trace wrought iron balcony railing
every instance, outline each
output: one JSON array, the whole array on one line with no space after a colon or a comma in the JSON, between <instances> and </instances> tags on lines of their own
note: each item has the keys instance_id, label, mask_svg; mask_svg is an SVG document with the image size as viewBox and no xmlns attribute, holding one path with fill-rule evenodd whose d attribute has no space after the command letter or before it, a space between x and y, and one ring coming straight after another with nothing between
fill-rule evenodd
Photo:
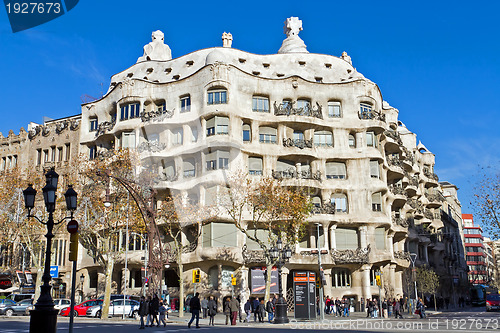
<instances>
[{"instance_id":1,"label":"wrought iron balcony railing","mask_svg":"<svg viewBox=\"0 0 500 333\"><path fill-rule=\"evenodd\" d=\"M279 106L275 100L274 105L274 114L277 116L285 115L288 116L294 115L301 116L306 116L315 117L323 120L322 110L322 106L318 103L316 103L317 107L316 109L312 108L309 104L303 107L298 108L292 107L296 102L280 103Z\"/></svg>"},{"instance_id":2,"label":"wrought iron balcony railing","mask_svg":"<svg viewBox=\"0 0 500 333\"><path fill-rule=\"evenodd\" d=\"M300 139L296 139L286 138L288 139L283 139L283 146L286 147L296 147L300 149L308 148L312 148L313 146L313 140Z\"/></svg>"}]
</instances>

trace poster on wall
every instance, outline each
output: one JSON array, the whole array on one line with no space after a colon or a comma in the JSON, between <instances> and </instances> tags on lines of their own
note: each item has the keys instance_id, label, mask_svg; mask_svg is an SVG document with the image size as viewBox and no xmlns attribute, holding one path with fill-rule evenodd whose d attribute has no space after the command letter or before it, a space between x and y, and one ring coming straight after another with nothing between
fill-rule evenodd
<instances>
[{"instance_id":1,"label":"poster on wall","mask_svg":"<svg viewBox=\"0 0 500 333\"><path fill-rule=\"evenodd\" d=\"M250 270L251 278L250 277L251 285L251 294L265 294L266 274L267 270L266 267L255 267ZM278 283L278 273L277 269L273 267L271 274L271 279L270 294L276 294L279 292Z\"/></svg>"}]
</instances>

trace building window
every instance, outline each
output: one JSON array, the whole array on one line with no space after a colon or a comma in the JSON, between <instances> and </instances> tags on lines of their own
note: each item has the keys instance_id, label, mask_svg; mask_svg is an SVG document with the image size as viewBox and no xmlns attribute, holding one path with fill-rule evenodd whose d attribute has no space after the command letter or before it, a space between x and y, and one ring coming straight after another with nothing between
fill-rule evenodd
<instances>
[{"instance_id":1,"label":"building window","mask_svg":"<svg viewBox=\"0 0 500 333\"><path fill-rule=\"evenodd\" d=\"M138 103L134 103L132 104L128 104L121 106L120 119L121 120L125 120L129 119L138 118L139 116L139 108L140 104Z\"/></svg>"},{"instance_id":2,"label":"building window","mask_svg":"<svg viewBox=\"0 0 500 333\"><path fill-rule=\"evenodd\" d=\"M338 226L335 230L335 234L336 250L355 250L359 247L358 244L358 234L357 229L351 228L340 228Z\"/></svg>"},{"instance_id":3,"label":"building window","mask_svg":"<svg viewBox=\"0 0 500 333\"><path fill-rule=\"evenodd\" d=\"M69 161L71 156L70 143L66 143L68 144L65 144L65 161Z\"/></svg>"},{"instance_id":4,"label":"building window","mask_svg":"<svg viewBox=\"0 0 500 333\"><path fill-rule=\"evenodd\" d=\"M371 118L372 110L372 106L369 104L364 103L360 103L360 110L361 118L364 119L369 119Z\"/></svg>"},{"instance_id":5,"label":"building window","mask_svg":"<svg viewBox=\"0 0 500 333\"><path fill-rule=\"evenodd\" d=\"M97 147L95 146L91 146L89 149L89 159L91 159L91 160L96 158L97 154Z\"/></svg>"},{"instance_id":6,"label":"building window","mask_svg":"<svg viewBox=\"0 0 500 333\"><path fill-rule=\"evenodd\" d=\"M40 165L42 160L42 151L41 149L37 149L37 157L36 162L37 160L37 165Z\"/></svg>"},{"instance_id":7,"label":"building window","mask_svg":"<svg viewBox=\"0 0 500 333\"><path fill-rule=\"evenodd\" d=\"M43 150L43 156L44 154L43 158L44 162L45 163L49 162L49 151L50 150L47 149Z\"/></svg>"},{"instance_id":8,"label":"building window","mask_svg":"<svg viewBox=\"0 0 500 333\"><path fill-rule=\"evenodd\" d=\"M211 118L206 121L207 133L207 137L210 136L217 134L218 135L222 135L229 134L229 118L227 117L221 117L217 116L212 118Z\"/></svg>"},{"instance_id":9,"label":"building window","mask_svg":"<svg viewBox=\"0 0 500 333\"><path fill-rule=\"evenodd\" d=\"M237 239L240 232L233 223L223 223L213 222L202 226L202 247L237 247Z\"/></svg>"},{"instance_id":10,"label":"building window","mask_svg":"<svg viewBox=\"0 0 500 333\"><path fill-rule=\"evenodd\" d=\"M97 131L98 127L98 119L96 118L91 118L89 119L90 123L90 132Z\"/></svg>"},{"instance_id":11,"label":"building window","mask_svg":"<svg viewBox=\"0 0 500 333\"><path fill-rule=\"evenodd\" d=\"M353 134L349 134L348 139L348 144L350 148L355 148L356 146L356 140L354 135Z\"/></svg>"},{"instance_id":12,"label":"building window","mask_svg":"<svg viewBox=\"0 0 500 333\"><path fill-rule=\"evenodd\" d=\"M62 162L63 160L63 147L58 147L57 150L57 158L58 162Z\"/></svg>"},{"instance_id":13,"label":"building window","mask_svg":"<svg viewBox=\"0 0 500 333\"><path fill-rule=\"evenodd\" d=\"M332 269L332 274L331 272L332 280L332 287L335 288L350 288L351 286L351 275L349 270L347 269L338 268L336 269Z\"/></svg>"},{"instance_id":14,"label":"building window","mask_svg":"<svg viewBox=\"0 0 500 333\"><path fill-rule=\"evenodd\" d=\"M336 211L337 212L348 213L348 204L347 197L345 194L341 193L336 193L338 194L333 194L331 197L331 204L336 205L334 206Z\"/></svg>"},{"instance_id":15,"label":"building window","mask_svg":"<svg viewBox=\"0 0 500 333\"><path fill-rule=\"evenodd\" d=\"M188 158L183 161L183 175L185 178L194 177L196 173L195 172L195 160L192 158Z\"/></svg>"},{"instance_id":16,"label":"building window","mask_svg":"<svg viewBox=\"0 0 500 333\"><path fill-rule=\"evenodd\" d=\"M215 150L215 151L205 154L206 165L206 169L209 170L224 169L228 169L229 159L229 151L221 150Z\"/></svg>"},{"instance_id":17,"label":"building window","mask_svg":"<svg viewBox=\"0 0 500 333\"><path fill-rule=\"evenodd\" d=\"M243 124L242 130L243 142L251 142L251 126L248 124Z\"/></svg>"},{"instance_id":18,"label":"building window","mask_svg":"<svg viewBox=\"0 0 500 333\"><path fill-rule=\"evenodd\" d=\"M182 128L178 128L173 130L172 131L171 135L172 145L182 145L183 143L183 130Z\"/></svg>"},{"instance_id":19,"label":"building window","mask_svg":"<svg viewBox=\"0 0 500 333\"><path fill-rule=\"evenodd\" d=\"M301 99L297 100L297 108L300 109L305 110L309 110L311 106L311 104L310 100L304 99Z\"/></svg>"},{"instance_id":20,"label":"building window","mask_svg":"<svg viewBox=\"0 0 500 333\"><path fill-rule=\"evenodd\" d=\"M341 106L340 102L328 102L328 117L333 118L340 118L341 116Z\"/></svg>"},{"instance_id":21,"label":"building window","mask_svg":"<svg viewBox=\"0 0 500 333\"><path fill-rule=\"evenodd\" d=\"M191 142L197 142L198 138L198 131L197 127L191 127Z\"/></svg>"},{"instance_id":22,"label":"building window","mask_svg":"<svg viewBox=\"0 0 500 333\"><path fill-rule=\"evenodd\" d=\"M276 144L277 142L277 130L276 128L268 127L260 127L259 130L259 142L262 143L269 143Z\"/></svg>"},{"instance_id":23,"label":"building window","mask_svg":"<svg viewBox=\"0 0 500 333\"><path fill-rule=\"evenodd\" d=\"M333 136L331 132L327 131L319 131L314 133L314 144L315 146L324 147L332 147L333 145Z\"/></svg>"},{"instance_id":24,"label":"building window","mask_svg":"<svg viewBox=\"0 0 500 333\"><path fill-rule=\"evenodd\" d=\"M57 147L53 146L49 149L51 149L51 162L55 162L56 160L56 148Z\"/></svg>"},{"instance_id":25,"label":"building window","mask_svg":"<svg viewBox=\"0 0 500 333\"><path fill-rule=\"evenodd\" d=\"M378 147L377 138L374 132L366 132L366 142L367 146L372 147Z\"/></svg>"},{"instance_id":26,"label":"building window","mask_svg":"<svg viewBox=\"0 0 500 333\"><path fill-rule=\"evenodd\" d=\"M380 170L378 161L374 160L370 160L370 174L371 178L375 178L379 179L380 177Z\"/></svg>"},{"instance_id":27,"label":"building window","mask_svg":"<svg viewBox=\"0 0 500 333\"><path fill-rule=\"evenodd\" d=\"M269 112L269 99L266 97L254 96L252 99L252 110L258 112Z\"/></svg>"},{"instance_id":28,"label":"building window","mask_svg":"<svg viewBox=\"0 0 500 333\"><path fill-rule=\"evenodd\" d=\"M250 230L249 228L249 234L253 236L264 243L267 246L269 246L269 230L263 229L254 229ZM246 236L246 245L248 250L260 250L262 249L259 243L254 241Z\"/></svg>"},{"instance_id":29,"label":"building window","mask_svg":"<svg viewBox=\"0 0 500 333\"><path fill-rule=\"evenodd\" d=\"M185 112L189 112L191 109L191 104L190 95L188 95L180 98L180 111L181 113Z\"/></svg>"},{"instance_id":30,"label":"building window","mask_svg":"<svg viewBox=\"0 0 500 333\"><path fill-rule=\"evenodd\" d=\"M385 250L386 246L385 245L386 234L385 233L385 228L383 227L378 227L380 228L375 228L375 244L376 248L381 250Z\"/></svg>"},{"instance_id":31,"label":"building window","mask_svg":"<svg viewBox=\"0 0 500 333\"><path fill-rule=\"evenodd\" d=\"M263 166L263 162L262 157L249 157L248 160L248 164L249 174L252 175L262 175Z\"/></svg>"},{"instance_id":32,"label":"building window","mask_svg":"<svg viewBox=\"0 0 500 333\"><path fill-rule=\"evenodd\" d=\"M381 210L382 200L382 196L380 192L378 192L372 194L372 211L380 212Z\"/></svg>"},{"instance_id":33,"label":"building window","mask_svg":"<svg viewBox=\"0 0 500 333\"><path fill-rule=\"evenodd\" d=\"M220 104L226 104L227 102L227 92L224 88L219 90L212 90L208 91L208 103L209 105Z\"/></svg>"},{"instance_id":34,"label":"building window","mask_svg":"<svg viewBox=\"0 0 500 333\"><path fill-rule=\"evenodd\" d=\"M135 132L123 132L121 136L121 147L122 149L131 148L135 148Z\"/></svg>"},{"instance_id":35,"label":"building window","mask_svg":"<svg viewBox=\"0 0 500 333\"><path fill-rule=\"evenodd\" d=\"M293 140L296 142L304 141L304 135L302 131L296 130L293 133Z\"/></svg>"},{"instance_id":36,"label":"building window","mask_svg":"<svg viewBox=\"0 0 500 333\"><path fill-rule=\"evenodd\" d=\"M344 162L327 162L326 165L326 178L329 179L346 179L346 166Z\"/></svg>"}]
</instances>

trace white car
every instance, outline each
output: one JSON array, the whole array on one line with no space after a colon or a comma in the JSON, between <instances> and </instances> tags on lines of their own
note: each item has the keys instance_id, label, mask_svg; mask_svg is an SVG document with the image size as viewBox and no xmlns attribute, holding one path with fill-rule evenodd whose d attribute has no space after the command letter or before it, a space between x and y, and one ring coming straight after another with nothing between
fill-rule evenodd
<instances>
[{"instance_id":1,"label":"white car","mask_svg":"<svg viewBox=\"0 0 500 333\"><path fill-rule=\"evenodd\" d=\"M124 306L124 299L115 299L117 300L112 300L109 309L109 317L116 316L121 316L124 314L130 317L136 317L138 312L140 303L136 301L127 299L126 298ZM86 316L89 317L97 317L97 318L101 317L102 309L102 305L96 305L98 306L93 306L87 309Z\"/></svg>"},{"instance_id":2,"label":"white car","mask_svg":"<svg viewBox=\"0 0 500 333\"><path fill-rule=\"evenodd\" d=\"M58 310L60 310L62 309L70 306L71 302L69 299L55 299L54 302L54 308Z\"/></svg>"}]
</instances>

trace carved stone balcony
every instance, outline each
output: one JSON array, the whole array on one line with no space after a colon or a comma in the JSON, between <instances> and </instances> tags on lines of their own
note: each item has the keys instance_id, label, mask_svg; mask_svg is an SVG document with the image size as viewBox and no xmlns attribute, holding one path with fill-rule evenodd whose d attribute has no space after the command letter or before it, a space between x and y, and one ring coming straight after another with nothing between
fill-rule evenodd
<instances>
[{"instance_id":1,"label":"carved stone balcony","mask_svg":"<svg viewBox=\"0 0 500 333\"><path fill-rule=\"evenodd\" d=\"M246 244L245 244L242 249L242 256L245 263L245 264L254 263L265 263L266 261L265 252L262 250L248 250Z\"/></svg>"},{"instance_id":2,"label":"carved stone balcony","mask_svg":"<svg viewBox=\"0 0 500 333\"><path fill-rule=\"evenodd\" d=\"M337 264L351 264L349 263L358 264L365 264L369 262L370 244L365 248L358 248L355 250L333 250L331 254L332 260Z\"/></svg>"},{"instance_id":3,"label":"carved stone balcony","mask_svg":"<svg viewBox=\"0 0 500 333\"><path fill-rule=\"evenodd\" d=\"M389 187L390 192L395 195L405 195L406 193L405 191L401 185L390 184Z\"/></svg>"},{"instance_id":4,"label":"carved stone balcony","mask_svg":"<svg viewBox=\"0 0 500 333\"><path fill-rule=\"evenodd\" d=\"M403 146L400 147L403 152L402 156L402 160L405 162L407 162L411 165L413 165L414 161L414 156L412 152L407 148Z\"/></svg>"},{"instance_id":5,"label":"carved stone balcony","mask_svg":"<svg viewBox=\"0 0 500 333\"><path fill-rule=\"evenodd\" d=\"M147 152L159 152L165 149L166 148L166 144L158 142L159 141L145 141L147 142L142 142L137 148L138 153Z\"/></svg>"},{"instance_id":6,"label":"carved stone balcony","mask_svg":"<svg viewBox=\"0 0 500 333\"><path fill-rule=\"evenodd\" d=\"M416 199L409 199L407 202L407 204L411 207L418 213L423 216L424 210L423 204L418 200Z\"/></svg>"},{"instance_id":7,"label":"carved stone balcony","mask_svg":"<svg viewBox=\"0 0 500 333\"><path fill-rule=\"evenodd\" d=\"M359 119L364 120L377 120L385 122L386 121L385 116L385 115L373 110L369 111L358 112L358 115Z\"/></svg>"},{"instance_id":8,"label":"carved stone balcony","mask_svg":"<svg viewBox=\"0 0 500 333\"><path fill-rule=\"evenodd\" d=\"M97 130L95 136L97 137L108 132L108 131L112 130L116 123L116 118L114 118L110 121L105 121L98 124Z\"/></svg>"},{"instance_id":9,"label":"carved stone balcony","mask_svg":"<svg viewBox=\"0 0 500 333\"><path fill-rule=\"evenodd\" d=\"M393 166L401 168L403 168L402 163L399 157L400 156L394 155L390 155L388 156L387 157L387 161L389 166Z\"/></svg>"},{"instance_id":10,"label":"carved stone balcony","mask_svg":"<svg viewBox=\"0 0 500 333\"><path fill-rule=\"evenodd\" d=\"M153 121L158 121L156 122L162 121L165 119L172 118L174 114L174 110L168 110L164 109L166 110L161 110L145 111L141 112L140 117L143 123L144 122Z\"/></svg>"},{"instance_id":11,"label":"carved stone balcony","mask_svg":"<svg viewBox=\"0 0 500 333\"><path fill-rule=\"evenodd\" d=\"M407 228L409 225L409 223L407 219L400 217L393 217L393 219L394 223L402 227Z\"/></svg>"},{"instance_id":12,"label":"carved stone balcony","mask_svg":"<svg viewBox=\"0 0 500 333\"><path fill-rule=\"evenodd\" d=\"M313 146L313 140L300 139L296 139L286 138L288 139L283 139L283 146L286 147L296 147L300 149L308 148L312 148Z\"/></svg>"},{"instance_id":13,"label":"carved stone balcony","mask_svg":"<svg viewBox=\"0 0 500 333\"><path fill-rule=\"evenodd\" d=\"M296 102L291 102L284 104L279 104L279 106L275 100L274 105L274 114L277 116L285 115L288 116L294 115L301 116L306 116L315 117L323 120L322 109L320 104L316 102L317 108L314 110L311 106L307 105L304 107L296 108L292 106Z\"/></svg>"},{"instance_id":14,"label":"carved stone balcony","mask_svg":"<svg viewBox=\"0 0 500 333\"><path fill-rule=\"evenodd\" d=\"M410 253L406 251L395 251L394 254L394 258L402 260L410 261L411 260L410 255Z\"/></svg>"},{"instance_id":15,"label":"carved stone balcony","mask_svg":"<svg viewBox=\"0 0 500 333\"><path fill-rule=\"evenodd\" d=\"M387 137L390 138L400 145L401 145L402 147L403 143L401 139L400 136L397 132L393 131L392 131L387 130L382 133Z\"/></svg>"},{"instance_id":16,"label":"carved stone balcony","mask_svg":"<svg viewBox=\"0 0 500 333\"><path fill-rule=\"evenodd\" d=\"M430 172L430 170L429 170L425 168L424 168L423 172L425 176L426 176L430 179L437 181L439 181L439 176L438 178L437 174Z\"/></svg>"},{"instance_id":17,"label":"carved stone balcony","mask_svg":"<svg viewBox=\"0 0 500 333\"><path fill-rule=\"evenodd\" d=\"M312 209L312 214L335 214L335 204L333 204L329 202L325 202L322 206L314 206Z\"/></svg>"},{"instance_id":18,"label":"carved stone balcony","mask_svg":"<svg viewBox=\"0 0 500 333\"><path fill-rule=\"evenodd\" d=\"M289 168L289 169L281 171L277 171L273 170L272 173L273 178L278 179L294 179L292 178L301 179L308 179L317 180L321 181L321 173L320 171L312 172L310 170L300 171L302 172L297 172L295 168Z\"/></svg>"}]
</instances>

